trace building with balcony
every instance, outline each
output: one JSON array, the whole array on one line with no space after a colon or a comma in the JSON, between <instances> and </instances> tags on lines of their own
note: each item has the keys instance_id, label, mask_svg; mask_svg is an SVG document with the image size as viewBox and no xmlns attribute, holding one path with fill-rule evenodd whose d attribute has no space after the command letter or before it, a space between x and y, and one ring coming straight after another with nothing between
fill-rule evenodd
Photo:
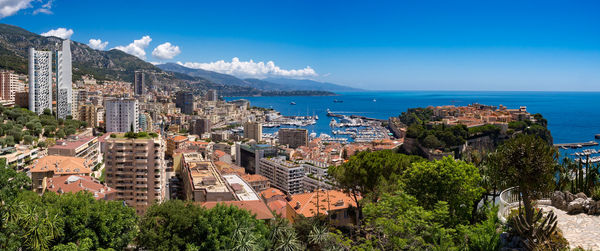
<instances>
[{"instance_id":1,"label":"building with balcony","mask_svg":"<svg viewBox=\"0 0 600 251\"><path fill-rule=\"evenodd\" d=\"M181 174L183 181L183 188L186 201L187 200L198 202L215 201L229 201L236 200L236 197L225 180L217 170L213 162L205 158L199 153L183 153L181 159Z\"/></svg>"},{"instance_id":2,"label":"building with balcony","mask_svg":"<svg viewBox=\"0 0 600 251\"><path fill-rule=\"evenodd\" d=\"M308 130L299 128L282 128L278 130L279 145L286 145L291 148L297 148L301 146L307 146L308 142Z\"/></svg>"},{"instance_id":3,"label":"building with balcony","mask_svg":"<svg viewBox=\"0 0 600 251\"><path fill-rule=\"evenodd\" d=\"M267 178L270 182L271 186L279 189L287 194L295 194L304 192L303 181L305 174L304 165L285 160L285 157L276 157L274 158L264 158L260 160L260 164L257 173Z\"/></svg>"},{"instance_id":4,"label":"building with balcony","mask_svg":"<svg viewBox=\"0 0 600 251\"><path fill-rule=\"evenodd\" d=\"M48 155L63 156L73 157L77 157L85 159L90 166L94 167L102 161L100 153L100 145L97 137L93 136L74 135L69 137L65 140L58 140L55 145L48 147Z\"/></svg>"},{"instance_id":5,"label":"building with balcony","mask_svg":"<svg viewBox=\"0 0 600 251\"><path fill-rule=\"evenodd\" d=\"M104 147L106 182L107 185L117 190L116 199L125 201L131 207L135 208L138 214L143 214L150 205L155 202L161 202L165 199L166 185L165 162L164 157L165 145L160 136L153 138L149 136L147 137L130 139L124 138L122 134L112 134L117 137L112 136L105 139Z\"/></svg>"}]
</instances>

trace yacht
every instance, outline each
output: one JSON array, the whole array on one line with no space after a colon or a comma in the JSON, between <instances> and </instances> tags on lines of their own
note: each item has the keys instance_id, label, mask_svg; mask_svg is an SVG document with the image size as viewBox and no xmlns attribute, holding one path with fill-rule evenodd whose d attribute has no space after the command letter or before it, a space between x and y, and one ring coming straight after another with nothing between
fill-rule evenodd
<instances>
[{"instance_id":1,"label":"yacht","mask_svg":"<svg viewBox=\"0 0 600 251\"><path fill-rule=\"evenodd\" d=\"M296 105L296 102L293 102L293 101L289 104L292 105Z\"/></svg>"}]
</instances>

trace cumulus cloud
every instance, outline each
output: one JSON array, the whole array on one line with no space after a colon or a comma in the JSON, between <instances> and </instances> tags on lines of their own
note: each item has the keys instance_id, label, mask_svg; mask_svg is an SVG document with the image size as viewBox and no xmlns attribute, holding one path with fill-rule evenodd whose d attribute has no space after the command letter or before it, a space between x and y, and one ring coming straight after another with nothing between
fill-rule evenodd
<instances>
[{"instance_id":1,"label":"cumulus cloud","mask_svg":"<svg viewBox=\"0 0 600 251\"><path fill-rule=\"evenodd\" d=\"M64 39L70 39L74 32L72 29L61 28L57 28L41 34L43 36L52 36Z\"/></svg>"},{"instance_id":2,"label":"cumulus cloud","mask_svg":"<svg viewBox=\"0 0 600 251\"><path fill-rule=\"evenodd\" d=\"M186 62L186 63L179 62L177 63L189 68L202 69L242 77L264 78L269 77L287 77L291 78L310 77L318 76L315 70L308 66L302 69L295 69L287 70L275 65L274 61L262 62L254 62L253 60L247 61L241 61L236 56L230 62L226 62L223 60L207 63Z\"/></svg>"},{"instance_id":3,"label":"cumulus cloud","mask_svg":"<svg viewBox=\"0 0 600 251\"><path fill-rule=\"evenodd\" d=\"M0 0L0 19L3 18L14 15L21 10L27 9L35 7L38 8L32 13L34 14L43 13L48 14L52 14L51 8L53 0L49 0L45 3L41 0Z\"/></svg>"},{"instance_id":4,"label":"cumulus cloud","mask_svg":"<svg viewBox=\"0 0 600 251\"><path fill-rule=\"evenodd\" d=\"M0 18L2 18L14 15L14 14L23 9L32 8L31 4L32 0L0 0Z\"/></svg>"},{"instance_id":5,"label":"cumulus cloud","mask_svg":"<svg viewBox=\"0 0 600 251\"><path fill-rule=\"evenodd\" d=\"M158 46L153 50L152 55L156 58L165 60L166 59L172 59L176 56L180 54L181 52L178 46L172 45L171 43L167 42Z\"/></svg>"},{"instance_id":6,"label":"cumulus cloud","mask_svg":"<svg viewBox=\"0 0 600 251\"><path fill-rule=\"evenodd\" d=\"M118 46L114 48L120 50L124 52L138 57L139 58L144 59L146 58L146 54L145 50L148 46L152 40L150 36L146 35L141 38L142 39L134 40L133 42L126 46Z\"/></svg>"},{"instance_id":7,"label":"cumulus cloud","mask_svg":"<svg viewBox=\"0 0 600 251\"><path fill-rule=\"evenodd\" d=\"M90 48L98 50L104 50L108 44L108 41L102 42L102 40L98 39L90 39L88 44L87 44Z\"/></svg>"}]
</instances>

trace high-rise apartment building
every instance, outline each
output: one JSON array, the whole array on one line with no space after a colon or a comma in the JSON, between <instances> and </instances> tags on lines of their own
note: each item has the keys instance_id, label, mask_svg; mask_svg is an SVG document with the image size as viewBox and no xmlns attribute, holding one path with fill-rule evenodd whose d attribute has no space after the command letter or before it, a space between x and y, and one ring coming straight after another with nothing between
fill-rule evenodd
<instances>
[{"instance_id":1,"label":"high-rise apartment building","mask_svg":"<svg viewBox=\"0 0 600 251\"><path fill-rule=\"evenodd\" d=\"M218 101L218 95L217 90L211 89L210 91L209 89L206 95L206 101Z\"/></svg>"},{"instance_id":2,"label":"high-rise apartment building","mask_svg":"<svg viewBox=\"0 0 600 251\"><path fill-rule=\"evenodd\" d=\"M292 148L296 148L300 146L306 146L308 143L308 131L307 129L295 128L281 128L278 132L279 144L282 145L287 145Z\"/></svg>"},{"instance_id":3,"label":"high-rise apartment building","mask_svg":"<svg viewBox=\"0 0 600 251\"><path fill-rule=\"evenodd\" d=\"M298 164L290 161L285 160L285 156L281 158L264 158L260 160L260 165L257 173L269 179L271 186L275 187L288 194L295 194L303 192L303 182L305 174L304 167L302 164Z\"/></svg>"},{"instance_id":4,"label":"high-rise apartment building","mask_svg":"<svg viewBox=\"0 0 600 251\"><path fill-rule=\"evenodd\" d=\"M134 95L144 95L145 79L144 72L142 71L135 71L134 76Z\"/></svg>"},{"instance_id":5,"label":"high-rise apartment building","mask_svg":"<svg viewBox=\"0 0 600 251\"><path fill-rule=\"evenodd\" d=\"M135 208L138 214L143 214L150 205L154 202L163 202L166 189L165 163L164 159L165 145L160 136L152 139L148 138L127 139L120 134L116 137L111 137L106 139L104 148L106 176L106 184L111 187L117 190L116 200L123 200L130 206Z\"/></svg>"},{"instance_id":6,"label":"high-rise apartment building","mask_svg":"<svg viewBox=\"0 0 600 251\"><path fill-rule=\"evenodd\" d=\"M192 120L190 124L190 132L193 134L201 136L205 133L210 132L211 132L211 121L207 118L197 118L193 120Z\"/></svg>"},{"instance_id":7,"label":"high-rise apartment building","mask_svg":"<svg viewBox=\"0 0 600 251\"><path fill-rule=\"evenodd\" d=\"M262 141L262 123L258 122L245 122L243 126L244 133L244 137L249 139L253 139L258 142Z\"/></svg>"},{"instance_id":8,"label":"high-rise apartment building","mask_svg":"<svg viewBox=\"0 0 600 251\"><path fill-rule=\"evenodd\" d=\"M24 84L19 79L19 75L13 72L9 71L0 71L0 99L10 101L15 101L15 93L19 92L23 92L25 88Z\"/></svg>"},{"instance_id":9,"label":"high-rise apartment building","mask_svg":"<svg viewBox=\"0 0 600 251\"><path fill-rule=\"evenodd\" d=\"M191 115L194 111L194 96L192 92L188 91L181 91L176 94L176 103L175 101L176 107L177 107L181 109L182 113Z\"/></svg>"},{"instance_id":10,"label":"high-rise apartment building","mask_svg":"<svg viewBox=\"0 0 600 251\"><path fill-rule=\"evenodd\" d=\"M71 59L70 40L65 40L62 44L62 50L57 52L57 117L64 119L68 116L73 114L72 78L72 64Z\"/></svg>"},{"instance_id":11,"label":"high-rise apartment building","mask_svg":"<svg viewBox=\"0 0 600 251\"><path fill-rule=\"evenodd\" d=\"M52 109L52 52L48 51L37 51L33 48L29 48L29 55L29 109L38 115L43 113L44 109Z\"/></svg>"},{"instance_id":12,"label":"high-rise apartment building","mask_svg":"<svg viewBox=\"0 0 600 251\"><path fill-rule=\"evenodd\" d=\"M139 128L139 119L138 102L136 99L126 98L110 98L105 100L105 123L107 132L130 132L128 131L138 132Z\"/></svg>"},{"instance_id":13,"label":"high-rise apartment building","mask_svg":"<svg viewBox=\"0 0 600 251\"><path fill-rule=\"evenodd\" d=\"M274 157L278 156L279 150L271 145L261 144L253 144L251 145L236 143L236 153L235 157L236 161L236 165L244 167L246 173L253 174L258 174L259 162L262 158L267 158Z\"/></svg>"}]
</instances>

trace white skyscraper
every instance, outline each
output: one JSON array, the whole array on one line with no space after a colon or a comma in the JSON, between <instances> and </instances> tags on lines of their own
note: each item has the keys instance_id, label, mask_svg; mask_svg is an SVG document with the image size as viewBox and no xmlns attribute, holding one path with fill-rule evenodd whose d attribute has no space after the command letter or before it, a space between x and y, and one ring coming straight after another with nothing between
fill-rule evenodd
<instances>
[{"instance_id":1,"label":"white skyscraper","mask_svg":"<svg viewBox=\"0 0 600 251\"><path fill-rule=\"evenodd\" d=\"M105 123L107 132L129 132L132 128L134 132L138 132L139 128L139 120L138 101L134 99L118 98L111 98L105 100Z\"/></svg>"},{"instance_id":2,"label":"white skyscraper","mask_svg":"<svg viewBox=\"0 0 600 251\"><path fill-rule=\"evenodd\" d=\"M29 48L29 109L37 114L42 114L45 108L52 109L52 53L49 51L37 51L33 48Z\"/></svg>"},{"instance_id":3,"label":"white skyscraper","mask_svg":"<svg viewBox=\"0 0 600 251\"><path fill-rule=\"evenodd\" d=\"M67 116L72 115L73 98L72 97L72 64L71 59L70 40L65 40L62 44L62 50L57 52L57 112L58 118L65 119Z\"/></svg>"}]
</instances>

